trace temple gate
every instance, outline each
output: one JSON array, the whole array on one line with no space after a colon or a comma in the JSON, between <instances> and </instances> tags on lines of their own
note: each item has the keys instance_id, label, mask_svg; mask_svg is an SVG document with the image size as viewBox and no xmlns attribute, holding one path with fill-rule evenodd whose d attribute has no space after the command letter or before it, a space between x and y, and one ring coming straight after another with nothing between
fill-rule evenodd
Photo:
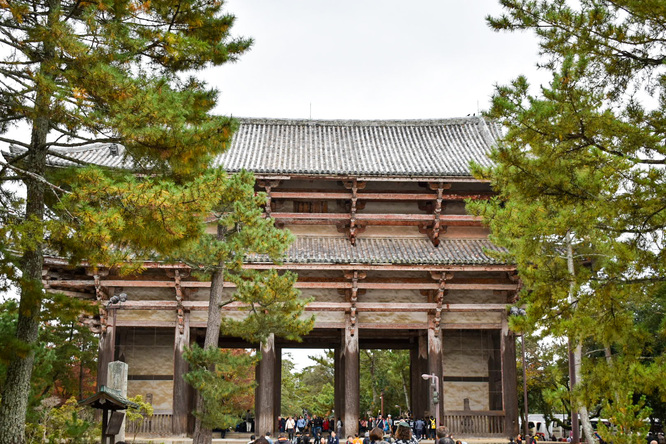
<instances>
[{"instance_id":1,"label":"temple gate","mask_svg":"<svg viewBox=\"0 0 666 444\"><path fill-rule=\"evenodd\" d=\"M364 348L409 349L411 361L411 404L415 417L439 409L440 419L458 435L505 436L517 433L515 341L507 326L506 305L512 302L519 287L514 266L498 262L486 252L498 249L487 239L488 231L478 219L465 212L464 199L485 199L493 195L489 184L472 178L468 166L470 161L488 165L487 153L499 135L499 128L477 117L426 121L335 121L243 119L229 151L218 160L230 171L251 170L257 177L257 190L267 193L266 215L297 237L280 268L298 273L297 286L305 297L315 298L305 310L317 314L314 330L298 345L273 338L262 346L262 360L257 369L256 414L258 432L274 431L280 405L281 349L285 347L330 348L335 350L336 415L342 416L346 435L355 433L359 414L359 351ZM107 363L116 359L129 363L129 395L143 394L151 400L159 417L170 425L169 433L186 434L193 394L182 378L188 367L182 356L183 347L202 338L206 326L209 282L196 281L185 266L149 262L143 275L126 278L104 269L93 275L84 267L72 269L57 258L49 258L43 275L48 291L63 291L72 296L105 301L124 291L130 299L89 322L100 331L99 378L104 381ZM66 155L110 165L119 151L98 145L88 150L73 150ZM440 403L434 404L429 382L420 376L434 373L441 386ZM266 257L249 257L248 268L271 268ZM257 347L231 338L221 338L220 347ZM223 307L226 316L239 316L237 303Z\"/></svg>"}]
</instances>

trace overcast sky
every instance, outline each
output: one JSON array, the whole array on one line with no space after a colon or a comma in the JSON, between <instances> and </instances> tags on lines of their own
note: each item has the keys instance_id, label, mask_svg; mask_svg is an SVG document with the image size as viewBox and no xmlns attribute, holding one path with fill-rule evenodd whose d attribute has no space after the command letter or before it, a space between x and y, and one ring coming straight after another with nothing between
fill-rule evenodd
<instances>
[{"instance_id":1,"label":"overcast sky","mask_svg":"<svg viewBox=\"0 0 666 444\"><path fill-rule=\"evenodd\" d=\"M237 16L234 34L255 38L254 47L236 63L209 71L206 78L222 92L218 112L239 117L262 117L332 119L404 119L460 117L486 109L495 84L505 84L521 73L537 79L536 84L546 80L545 72L536 74L537 47L534 37L526 33L497 33L489 29L484 21L487 14L497 15L501 9L497 0L414 0L410 1L384 0L228 0L226 9Z\"/></svg>"}]
</instances>

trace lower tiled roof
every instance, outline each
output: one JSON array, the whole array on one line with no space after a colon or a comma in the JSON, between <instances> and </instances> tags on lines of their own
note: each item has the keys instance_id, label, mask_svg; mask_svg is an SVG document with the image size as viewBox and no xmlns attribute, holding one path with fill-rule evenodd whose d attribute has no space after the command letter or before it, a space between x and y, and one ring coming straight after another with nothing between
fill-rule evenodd
<instances>
[{"instance_id":1,"label":"lower tiled roof","mask_svg":"<svg viewBox=\"0 0 666 444\"><path fill-rule=\"evenodd\" d=\"M351 245L347 238L307 237L298 237L291 246L284 257L285 264L294 263L333 264L389 264L398 265L402 264L419 265L498 265L503 263L488 255L484 250L503 252L506 251L494 245L488 239L440 239L440 244L436 248L429 239L409 238L357 238L355 246ZM268 261L268 257L258 255L250 258L250 262L259 263Z\"/></svg>"}]
</instances>

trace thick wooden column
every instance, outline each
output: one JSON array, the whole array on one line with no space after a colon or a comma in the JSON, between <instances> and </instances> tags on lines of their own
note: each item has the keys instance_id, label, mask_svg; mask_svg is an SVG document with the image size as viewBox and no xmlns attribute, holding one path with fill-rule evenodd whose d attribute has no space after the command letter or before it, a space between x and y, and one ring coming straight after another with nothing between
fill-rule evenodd
<instances>
[{"instance_id":1,"label":"thick wooden column","mask_svg":"<svg viewBox=\"0 0 666 444\"><path fill-rule=\"evenodd\" d=\"M275 343L275 339L272 333L267 339L265 343L262 343L260 348L261 358L257 366L256 374L257 382L255 401L255 434L258 436L269 432L274 436L275 410L275 381L274 377L276 356Z\"/></svg>"},{"instance_id":2,"label":"thick wooden column","mask_svg":"<svg viewBox=\"0 0 666 444\"><path fill-rule=\"evenodd\" d=\"M516 363L516 355L515 336L513 332L509 330L506 318L503 321L503 326L501 332L501 354L503 400L505 416L505 435L514 436L518 435L518 407L517 386Z\"/></svg>"},{"instance_id":3,"label":"thick wooden column","mask_svg":"<svg viewBox=\"0 0 666 444\"><path fill-rule=\"evenodd\" d=\"M434 318L429 323L429 327L427 332L428 338L428 373L436 375L439 379L439 402L436 406L433 401L433 390L428 390L428 408L431 415L435 416L436 410L439 407L440 418L443 418L444 410L443 408L444 402L442 390L443 382L442 341L441 330L435 327ZM430 385L430 380L426 382Z\"/></svg>"},{"instance_id":4,"label":"thick wooden column","mask_svg":"<svg viewBox=\"0 0 666 444\"><path fill-rule=\"evenodd\" d=\"M107 384L108 364L114 361L115 347L115 331L112 325L109 325L104 327L99 339L98 350L98 364L97 385L98 389L103 385Z\"/></svg>"},{"instance_id":5,"label":"thick wooden column","mask_svg":"<svg viewBox=\"0 0 666 444\"><path fill-rule=\"evenodd\" d=\"M344 354L341 350L341 346L334 349L334 401L335 417L344 418L344 397L345 389L344 366Z\"/></svg>"},{"instance_id":6,"label":"thick wooden column","mask_svg":"<svg viewBox=\"0 0 666 444\"><path fill-rule=\"evenodd\" d=\"M421 330L414 346L410 351L410 363L411 411L414 418L423 417L427 408L429 383L422 378L422 374L428 373L428 358L427 335L426 330Z\"/></svg>"},{"instance_id":7,"label":"thick wooden column","mask_svg":"<svg viewBox=\"0 0 666 444\"><path fill-rule=\"evenodd\" d=\"M190 393L190 386L186 382L183 377L189 370L189 365L183 356L183 352L190 343L190 337L189 312L184 312L182 318L182 325L177 325L175 329L174 349L173 380L173 397L172 404L173 408L172 423L172 434L179 436L184 436L187 434L188 422L188 416L191 410Z\"/></svg>"},{"instance_id":8,"label":"thick wooden column","mask_svg":"<svg viewBox=\"0 0 666 444\"><path fill-rule=\"evenodd\" d=\"M351 316L347 313L346 327L344 331L343 345L344 363L344 415L342 418L344 425L344 436L354 436L358 431L358 422L360 410L360 396L359 398L360 383L359 348L358 333L358 329L351 321Z\"/></svg>"}]
</instances>

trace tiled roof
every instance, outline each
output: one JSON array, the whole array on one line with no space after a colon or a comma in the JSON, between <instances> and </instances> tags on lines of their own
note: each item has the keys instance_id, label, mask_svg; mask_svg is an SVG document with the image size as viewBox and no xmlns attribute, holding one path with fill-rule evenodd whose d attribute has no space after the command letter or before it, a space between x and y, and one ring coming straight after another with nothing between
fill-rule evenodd
<instances>
[{"instance_id":1,"label":"tiled roof","mask_svg":"<svg viewBox=\"0 0 666 444\"><path fill-rule=\"evenodd\" d=\"M248 170L258 174L329 175L372 177L422 177L469 176L469 162L473 160L485 166L490 164L487 153L500 135L500 127L479 117L457 118L459 119L387 121L367 121L260 119L240 119L240 129L235 133L230 149L215 161L230 171ZM125 162L123 146L117 146L118 154L113 155L110 144L95 144L86 147L57 149L59 153L81 162L119 168L131 168L130 164ZM78 163L50 155L48 159L52 166L70 166ZM24 152L23 148L12 146L6 156L12 157Z\"/></svg>"},{"instance_id":2,"label":"tiled roof","mask_svg":"<svg viewBox=\"0 0 666 444\"><path fill-rule=\"evenodd\" d=\"M487 156L500 130L479 117L469 117L456 119L438 120L379 121L336 121L241 119L240 129L235 133L231 149L217 160L229 171L244 169L261 174L280 174L437 177L444 176L469 176L469 162L473 160L483 165L490 165Z\"/></svg>"},{"instance_id":3,"label":"tiled roof","mask_svg":"<svg viewBox=\"0 0 666 444\"><path fill-rule=\"evenodd\" d=\"M298 237L288 250L284 258L286 264L308 263L317 264L399 264L422 265L494 265L503 263L485 254L484 249L492 251L505 251L485 239L440 239L439 247L434 247L430 240L415 238L357 238L355 246L351 245L347 238L305 237ZM251 263L269 262L267 257L257 255L248 259Z\"/></svg>"},{"instance_id":4,"label":"tiled roof","mask_svg":"<svg viewBox=\"0 0 666 444\"><path fill-rule=\"evenodd\" d=\"M60 148L51 150L73 160L69 160L52 155L47 156L47 161L51 166L64 167L86 164L101 165L113 168L131 168L131 163L125 159L123 147L117 144L97 143L82 147L72 148ZM12 145L9 152L1 152L7 157L13 157L24 153L27 149Z\"/></svg>"}]
</instances>

